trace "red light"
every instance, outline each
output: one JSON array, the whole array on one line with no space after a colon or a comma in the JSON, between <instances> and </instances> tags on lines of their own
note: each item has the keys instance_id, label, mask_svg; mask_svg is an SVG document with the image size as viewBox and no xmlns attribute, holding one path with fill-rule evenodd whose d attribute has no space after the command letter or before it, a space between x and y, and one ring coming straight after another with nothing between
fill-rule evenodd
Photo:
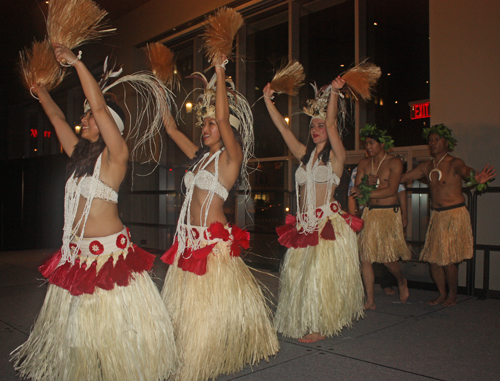
<instances>
[{"instance_id":1,"label":"red light","mask_svg":"<svg viewBox=\"0 0 500 381\"><path fill-rule=\"evenodd\" d=\"M30 137L32 137L36 138L38 133L38 130L34 129L31 129Z\"/></svg>"},{"instance_id":2,"label":"red light","mask_svg":"<svg viewBox=\"0 0 500 381\"><path fill-rule=\"evenodd\" d=\"M174 169L170 168L169 171L172 171Z\"/></svg>"},{"instance_id":3,"label":"red light","mask_svg":"<svg viewBox=\"0 0 500 381\"><path fill-rule=\"evenodd\" d=\"M50 138L51 136L51 131L44 131L44 137Z\"/></svg>"},{"instance_id":4,"label":"red light","mask_svg":"<svg viewBox=\"0 0 500 381\"><path fill-rule=\"evenodd\" d=\"M413 104L410 109L411 113L411 119L414 120L414 119L429 118L430 116L430 102L424 102L426 103Z\"/></svg>"}]
</instances>

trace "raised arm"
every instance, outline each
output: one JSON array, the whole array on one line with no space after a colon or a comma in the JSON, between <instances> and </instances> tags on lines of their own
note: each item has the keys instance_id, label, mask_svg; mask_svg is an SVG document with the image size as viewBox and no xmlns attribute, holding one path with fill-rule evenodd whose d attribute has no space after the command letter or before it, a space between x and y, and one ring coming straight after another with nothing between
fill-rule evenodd
<instances>
[{"instance_id":1,"label":"raised arm","mask_svg":"<svg viewBox=\"0 0 500 381\"><path fill-rule=\"evenodd\" d=\"M78 142L79 139L67 122L64 114L57 104L53 100L49 93L44 86L33 88L33 93L38 97L43 108L52 125L53 125L59 140L66 154L71 157L75 146Z\"/></svg>"},{"instance_id":2,"label":"raised arm","mask_svg":"<svg viewBox=\"0 0 500 381\"><path fill-rule=\"evenodd\" d=\"M337 119L338 105L338 96L339 90L344 86L345 82L340 76L332 81L331 85L332 87L328 103L326 118L325 122L328 136L332 149L333 154L335 157L335 162L339 164L343 168L347 155L338 131Z\"/></svg>"},{"instance_id":3,"label":"raised arm","mask_svg":"<svg viewBox=\"0 0 500 381\"><path fill-rule=\"evenodd\" d=\"M475 180L480 184L485 183L495 177L496 175L495 171L493 166L487 164L481 172L476 172L475 176ZM461 176L463 180L468 180L469 177L474 169L466 165L462 159L456 158L454 159L455 171Z\"/></svg>"},{"instance_id":4,"label":"raised arm","mask_svg":"<svg viewBox=\"0 0 500 381\"><path fill-rule=\"evenodd\" d=\"M108 161L122 165L128 161L128 147L119 130L106 104L103 93L95 79L82 61L77 59L73 52L63 45L57 44L53 44L55 54L58 61L64 59L68 62L72 62L73 67L75 68L79 77L84 93L89 104L100 134L105 142L108 153L107 157Z\"/></svg>"},{"instance_id":5,"label":"raised arm","mask_svg":"<svg viewBox=\"0 0 500 381\"><path fill-rule=\"evenodd\" d=\"M263 90L265 103L272 120L280 132L292 154L299 160L305 155L306 151L306 146L299 141L295 136L291 130L281 114L277 109L272 100L274 92L270 87L270 83L268 83Z\"/></svg>"},{"instance_id":6,"label":"raised arm","mask_svg":"<svg viewBox=\"0 0 500 381\"><path fill-rule=\"evenodd\" d=\"M400 181L402 183L406 183L410 181L418 180L424 177L425 177L424 166L427 163L422 163L417 166L417 167L410 171L403 174Z\"/></svg>"},{"instance_id":7,"label":"raised arm","mask_svg":"<svg viewBox=\"0 0 500 381\"><path fill-rule=\"evenodd\" d=\"M233 161L241 165L243 158L243 153L241 145L237 141L232 130L229 120L229 103L227 93L225 71L223 64L227 59L225 55L219 55L214 60L213 64L214 64L217 77L215 111L215 116L221 137L228 155L229 161Z\"/></svg>"},{"instance_id":8,"label":"raised arm","mask_svg":"<svg viewBox=\"0 0 500 381\"><path fill-rule=\"evenodd\" d=\"M193 159L198 151L199 147L190 140L185 134L178 130L178 127L169 109L169 112L163 115L163 121L166 131L169 136L189 159Z\"/></svg>"}]
</instances>

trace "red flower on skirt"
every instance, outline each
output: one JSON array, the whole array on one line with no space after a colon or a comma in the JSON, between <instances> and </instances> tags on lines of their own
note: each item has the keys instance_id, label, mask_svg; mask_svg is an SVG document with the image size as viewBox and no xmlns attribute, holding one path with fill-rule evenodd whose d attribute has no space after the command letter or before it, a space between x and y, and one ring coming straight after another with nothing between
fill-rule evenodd
<instances>
[{"instance_id":1,"label":"red flower on skirt","mask_svg":"<svg viewBox=\"0 0 500 381\"><path fill-rule=\"evenodd\" d=\"M317 208L315 211L316 218L321 219L323 215L323 210L321 208Z\"/></svg>"},{"instance_id":2,"label":"red flower on skirt","mask_svg":"<svg viewBox=\"0 0 500 381\"><path fill-rule=\"evenodd\" d=\"M104 247L99 241L95 240L90 243L89 248L90 252L95 255L99 255L103 253L104 249Z\"/></svg>"},{"instance_id":3,"label":"red flower on skirt","mask_svg":"<svg viewBox=\"0 0 500 381\"><path fill-rule=\"evenodd\" d=\"M339 211L339 207L338 207L337 203L332 202L330 205L330 207L332 211L332 212L337 213Z\"/></svg>"},{"instance_id":4,"label":"red flower on skirt","mask_svg":"<svg viewBox=\"0 0 500 381\"><path fill-rule=\"evenodd\" d=\"M126 247L127 243L127 239L125 235L123 234L119 234L116 241L116 245L118 248L123 249Z\"/></svg>"}]
</instances>

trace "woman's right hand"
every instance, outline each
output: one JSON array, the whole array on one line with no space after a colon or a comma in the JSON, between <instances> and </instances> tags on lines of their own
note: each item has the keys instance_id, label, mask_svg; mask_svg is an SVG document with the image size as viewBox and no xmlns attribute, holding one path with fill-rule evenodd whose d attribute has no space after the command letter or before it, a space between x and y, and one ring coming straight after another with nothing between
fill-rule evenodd
<instances>
[{"instance_id":1,"label":"woman's right hand","mask_svg":"<svg viewBox=\"0 0 500 381\"><path fill-rule=\"evenodd\" d=\"M73 62L73 63L77 60L77 56L68 48L65 46L61 44L56 43L52 43L52 45L56 59L59 63L69 62Z\"/></svg>"},{"instance_id":2,"label":"woman's right hand","mask_svg":"<svg viewBox=\"0 0 500 381\"><path fill-rule=\"evenodd\" d=\"M264 88L263 90L263 94L266 99L271 99L275 91L271 89L271 86L269 82Z\"/></svg>"}]
</instances>

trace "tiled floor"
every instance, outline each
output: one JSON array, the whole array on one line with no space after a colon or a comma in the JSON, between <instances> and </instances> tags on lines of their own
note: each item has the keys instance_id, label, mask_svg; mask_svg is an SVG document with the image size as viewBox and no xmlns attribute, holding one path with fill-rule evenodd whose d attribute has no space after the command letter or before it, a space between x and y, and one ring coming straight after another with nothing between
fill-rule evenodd
<instances>
[{"instance_id":1,"label":"tiled floor","mask_svg":"<svg viewBox=\"0 0 500 381\"><path fill-rule=\"evenodd\" d=\"M423 380L478 381L500 380L499 360L500 356L500 300L482 300L461 296L457 305L452 307L430 306L425 303L435 295L431 292L411 289L409 301L404 305L398 301L397 295L387 296L376 286L377 311L368 311L365 318L355 323L352 329L343 331L341 335L312 344L302 344L295 340L280 337L281 351L272 359L234 375L218 377L218 380L356 380L419 381ZM36 269L47 251L0 252L0 380L17 380L15 373L8 361L9 353L26 339L44 298L46 287ZM276 295L278 283L277 273L253 272ZM158 260L155 267L156 283L161 286L166 270Z\"/></svg>"}]
</instances>

